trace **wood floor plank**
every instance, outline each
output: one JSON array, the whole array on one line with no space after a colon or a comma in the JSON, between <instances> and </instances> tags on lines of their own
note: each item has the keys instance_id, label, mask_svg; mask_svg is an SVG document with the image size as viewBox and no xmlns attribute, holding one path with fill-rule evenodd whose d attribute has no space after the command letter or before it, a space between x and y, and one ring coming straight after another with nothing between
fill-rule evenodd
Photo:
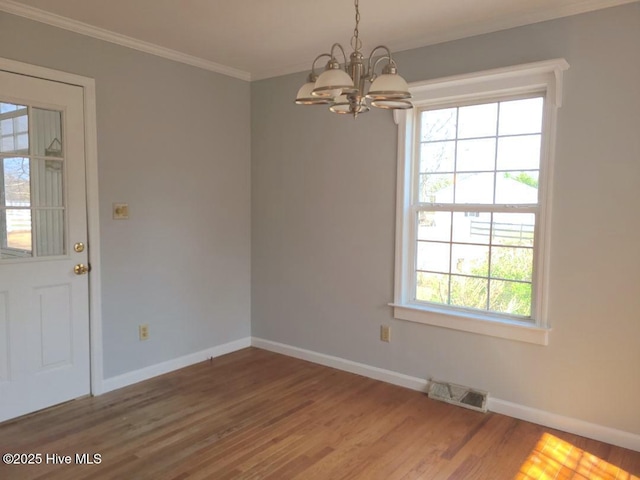
<instances>
[{"instance_id":1,"label":"wood floor plank","mask_svg":"<svg viewBox=\"0 0 640 480\"><path fill-rule=\"evenodd\" d=\"M0 480L107 480L112 479L195 480L199 479L240 480L441 480L524 480L559 479L640 480L640 453L492 413L484 414L438 402L414 391L254 348L248 348L94 398L84 398L0 424L0 452L54 454L58 455L101 454L100 465L61 465L44 462L39 465L0 465Z\"/></svg>"}]
</instances>

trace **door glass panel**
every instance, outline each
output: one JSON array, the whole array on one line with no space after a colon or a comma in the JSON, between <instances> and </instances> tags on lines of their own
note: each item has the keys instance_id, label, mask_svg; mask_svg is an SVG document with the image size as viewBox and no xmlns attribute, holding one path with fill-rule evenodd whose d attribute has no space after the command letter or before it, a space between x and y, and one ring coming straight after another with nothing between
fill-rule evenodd
<instances>
[{"instance_id":1,"label":"door glass panel","mask_svg":"<svg viewBox=\"0 0 640 480\"><path fill-rule=\"evenodd\" d=\"M33 180L33 190L31 199L35 207L63 207L63 165L62 161L54 160L42 160L38 159L33 161L33 170L32 174Z\"/></svg>"},{"instance_id":2,"label":"door glass panel","mask_svg":"<svg viewBox=\"0 0 640 480\"><path fill-rule=\"evenodd\" d=\"M20 258L32 256L32 235L31 212L29 209L9 209L5 210L0 210L0 224L2 228L2 247L0 250L0 258Z\"/></svg>"},{"instance_id":3,"label":"door glass panel","mask_svg":"<svg viewBox=\"0 0 640 480\"><path fill-rule=\"evenodd\" d=\"M60 209L38 209L35 214L35 225L37 233L37 251L39 257L46 256L61 255L65 255L65 243L64 210Z\"/></svg>"},{"instance_id":4,"label":"door glass panel","mask_svg":"<svg viewBox=\"0 0 640 480\"><path fill-rule=\"evenodd\" d=\"M4 158L2 161L2 187L0 190L0 202L1 206L26 207L30 206L30 164L28 158Z\"/></svg>"},{"instance_id":5,"label":"door glass panel","mask_svg":"<svg viewBox=\"0 0 640 480\"><path fill-rule=\"evenodd\" d=\"M66 255L66 233L64 199L63 137L62 112L3 102L0 105L0 153L22 155L0 159L0 258L5 259Z\"/></svg>"},{"instance_id":6,"label":"door glass panel","mask_svg":"<svg viewBox=\"0 0 640 480\"><path fill-rule=\"evenodd\" d=\"M9 153L28 154L29 148L28 115L28 110L26 106L7 103L0 103L0 153Z\"/></svg>"},{"instance_id":7,"label":"door glass panel","mask_svg":"<svg viewBox=\"0 0 640 480\"><path fill-rule=\"evenodd\" d=\"M38 156L57 157L62 157L63 153L61 118L61 112L58 111L33 108L33 130L32 134L33 154Z\"/></svg>"}]
</instances>

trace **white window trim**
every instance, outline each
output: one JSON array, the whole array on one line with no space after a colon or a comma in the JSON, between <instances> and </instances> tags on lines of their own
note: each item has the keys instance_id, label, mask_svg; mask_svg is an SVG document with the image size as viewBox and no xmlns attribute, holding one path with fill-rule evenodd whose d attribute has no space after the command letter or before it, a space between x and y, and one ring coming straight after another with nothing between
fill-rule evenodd
<instances>
[{"instance_id":1,"label":"white window trim","mask_svg":"<svg viewBox=\"0 0 640 480\"><path fill-rule=\"evenodd\" d=\"M563 58L414 83L409 85L415 106L435 105L481 98L541 92L545 95L545 121L541 148L540 183L540 223L536 240L537 259L534 283L538 288L534 308L536 318L534 323L503 319L498 316L492 317L491 312L465 313L442 307L420 305L412 302L411 278L414 243L412 197L413 154L415 142L412 110L394 111L394 117L398 127L395 276L393 315L398 319L502 338L543 345L548 344L551 327L548 316L549 279L548 275L550 232L550 213L555 145L557 112L562 100L562 78L569 65Z\"/></svg>"}]
</instances>

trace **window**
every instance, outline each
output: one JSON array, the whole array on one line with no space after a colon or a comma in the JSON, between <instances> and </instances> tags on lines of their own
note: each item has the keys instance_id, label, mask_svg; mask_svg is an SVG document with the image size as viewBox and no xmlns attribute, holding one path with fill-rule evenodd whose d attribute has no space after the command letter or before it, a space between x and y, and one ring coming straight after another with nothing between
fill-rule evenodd
<instances>
[{"instance_id":1,"label":"window","mask_svg":"<svg viewBox=\"0 0 640 480\"><path fill-rule=\"evenodd\" d=\"M462 330L542 344L548 341L549 324L546 313L546 279L550 201L549 186L551 179L556 111L561 97L561 74L569 66L563 59L428 82L412 86L415 109L398 114L399 135L398 214L394 314L397 318Z\"/></svg>"}]
</instances>

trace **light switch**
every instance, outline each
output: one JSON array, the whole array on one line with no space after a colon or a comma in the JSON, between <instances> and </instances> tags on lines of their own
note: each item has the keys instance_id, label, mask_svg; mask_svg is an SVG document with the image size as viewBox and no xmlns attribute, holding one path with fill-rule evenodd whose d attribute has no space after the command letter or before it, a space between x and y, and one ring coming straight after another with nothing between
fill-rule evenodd
<instances>
[{"instance_id":1,"label":"light switch","mask_svg":"<svg viewBox=\"0 0 640 480\"><path fill-rule=\"evenodd\" d=\"M128 204L124 203L114 203L113 206L113 219L119 220L120 219L129 219L129 209Z\"/></svg>"}]
</instances>

